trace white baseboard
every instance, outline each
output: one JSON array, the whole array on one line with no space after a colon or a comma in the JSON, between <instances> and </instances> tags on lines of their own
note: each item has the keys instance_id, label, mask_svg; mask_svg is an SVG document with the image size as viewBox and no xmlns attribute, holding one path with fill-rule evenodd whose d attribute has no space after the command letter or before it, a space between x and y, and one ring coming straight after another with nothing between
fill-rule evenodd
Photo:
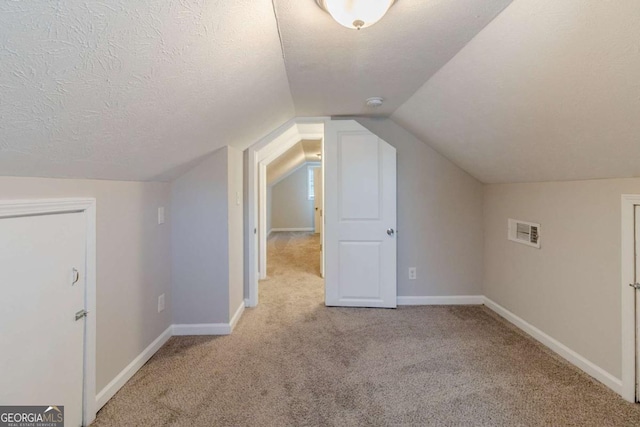
<instances>
[{"instance_id":1,"label":"white baseboard","mask_svg":"<svg viewBox=\"0 0 640 427\"><path fill-rule=\"evenodd\" d=\"M167 341L172 335L172 326L170 326L146 348L105 387L96 395L96 411L103 407L120 389Z\"/></svg>"},{"instance_id":2,"label":"white baseboard","mask_svg":"<svg viewBox=\"0 0 640 427\"><path fill-rule=\"evenodd\" d=\"M244 311L245 307L245 301L243 300L237 309L230 321L230 328L232 332L234 330Z\"/></svg>"},{"instance_id":3,"label":"white baseboard","mask_svg":"<svg viewBox=\"0 0 640 427\"><path fill-rule=\"evenodd\" d=\"M227 335L231 334L243 313L245 308L246 300L243 300L233 315L229 323L192 324L173 324L173 335L176 336L203 335Z\"/></svg>"},{"instance_id":4,"label":"white baseboard","mask_svg":"<svg viewBox=\"0 0 640 427\"><path fill-rule=\"evenodd\" d=\"M480 295L468 295L464 296L397 296L397 305L407 306L416 305L482 305L484 301L484 297Z\"/></svg>"},{"instance_id":5,"label":"white baseboard","mask_svg":"<svg viewBox=\"0 0 640 427\"><path fill-rule=\"evenodd\" d=\"M212 323L208 324L173 324L173 335L176 336L205 335L229 335L231 332L231 325L228 323Z\"/></svg>"},{"instance_id":6,"label":"white baseboard","mask_svg":"<svg viewBox=\"0 0 640 427\"><path fill-rule=\"evenodd\" d=\"M314 228L312 227L308 227L304 228L272 228L269 233L274 232L286 232L305 231L314 231Z\"/></svg>"},{"instance_id":7,"label":"white baseboard","mask_svg":"<svg viewBox=\"0 0 640 427\"><path fill-rule=\"evenodd\" d=\"M622 394L622 381L587 359L537 328L485 296L484 301L484 305L540 342L565 359L572 364L610 388L618 394Z\"/></svg>"},{"instance_id":8,"label":"white baseboard","mask_svg":"<svg viewBox=\"0 0 640 427\"><path fill-rule=\"evenodd\" d=\"M170 326L157 338L107 385L96 395L96 411L102 408L117 392L167 341L172 336L199 335L229 335L236 326L242 315L247 301L243 300L235 312L229 323L209 324L175 324Z\"/></svg>"}]
</instances>

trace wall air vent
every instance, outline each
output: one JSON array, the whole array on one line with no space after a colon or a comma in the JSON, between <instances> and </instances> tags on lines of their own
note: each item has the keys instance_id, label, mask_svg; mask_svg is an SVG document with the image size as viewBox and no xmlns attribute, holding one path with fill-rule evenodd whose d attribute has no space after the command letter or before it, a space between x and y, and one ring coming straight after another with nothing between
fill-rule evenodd
<instances>
[{"instance_id":1,"label":"wall air vent","mask_svg":"<svg viewBox=\"0 0 640 427\"><path fill-rule=\"evenodd\" d=\"M532 223L524 221L512 219L508 219L508 240L534 247L540 249L540 224Z\"/></svg>"}]
</instances>

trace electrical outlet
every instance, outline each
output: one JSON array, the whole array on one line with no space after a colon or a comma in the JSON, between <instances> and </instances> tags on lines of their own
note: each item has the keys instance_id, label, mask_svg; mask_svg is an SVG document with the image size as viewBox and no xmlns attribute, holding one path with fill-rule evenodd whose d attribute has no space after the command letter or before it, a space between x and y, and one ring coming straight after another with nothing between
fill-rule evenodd
<instances>
[{"instance_id":1,"label":"electrical outlet","mask_svg":"<svg viewBox=\"0 0 640 427\"><path fill-rule=\"evenodd\" d=\"M409 280L416 280L417 276L417 272L416 267L410 267L408 271L408 276Z\"/></svg>"},{"instance_id":2,"label":"electrical outlet","mask_svg":"<svg viewBox=\"0 0 640 427\"><path fill-rule=\"evenodd\" d=\"M165 222L165 211L164 207L159 207L158 210L158 224L164 224Z\"/></svg>"},{"instance_id":3,"label":"electrical outlet","mask_svg":"<svg viewBox=\"0 0 640 427\"><path fill-rule=\"evenodd\" d=\"M158 313L164 311L165 307L165 294L161 294L158 298Z\"/></svg>"}]
</instances>

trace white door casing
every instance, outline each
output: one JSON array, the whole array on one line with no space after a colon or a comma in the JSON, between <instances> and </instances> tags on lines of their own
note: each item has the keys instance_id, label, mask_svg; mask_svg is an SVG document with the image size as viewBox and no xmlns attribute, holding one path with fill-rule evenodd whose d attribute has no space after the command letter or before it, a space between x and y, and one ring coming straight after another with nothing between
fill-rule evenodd
<instances>
[{"instance_id":1,"label":"white door casing","mask_svg":"<svg viewBox=\"0 0 640 427\"><path fill-rule=\"evenodd\" d=\"M324 156L325 194L332 196L325 198L325 303L330 306L386 307L396 308L397 282L396 267L397 263L396 222L396 149L353 120L329 121L325 127Z\"/></svg>"},{"instance_id":2,"label":"white door casing","mask_svg":"<svg viewBox=\"0 0 640 427\"><path fill-rule=\"evenodd\" d=\"M0 219L0 282L10 286L3 286L3 297L0 303L0 334L3 344L3 350L0 354L0 374L4 383L12 386L0 388L0 400L3 404L26 405L64 405L65 425L79 427L82 423L83 397L83 373L85 317L75 321L75 313L85 309L86 221L83 213L64 213Z\"/></svg>"},{"instance_id":3,"label":"white door casing","mask_svg":"<svg viewBox=\"0 0 640 427\"><path fill-rule=\"evenodd\" d=\"M259 163L259 177L260 185L258 195L259 193L259 205L264 212L264 214L259 217L258 231L259 239L259 245L260 245L258 253L259 269L259 279L264 281L267 277L267 237L268 237L266 209L267 203L267 185L266 181L267 173L267 165L264 163Z\"/></svg>"}]
</instances>

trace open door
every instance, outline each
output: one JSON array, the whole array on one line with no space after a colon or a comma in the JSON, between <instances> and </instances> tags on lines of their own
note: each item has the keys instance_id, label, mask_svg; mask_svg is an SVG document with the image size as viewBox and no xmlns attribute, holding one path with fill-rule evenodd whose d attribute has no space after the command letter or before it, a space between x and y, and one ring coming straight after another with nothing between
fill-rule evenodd
<instances>
[{"instance_id":1,"label":"open door","mask_svg":"<svg viewBox=\"0 0 640 427\"><path fill-rule=\"evenodd\" d=\"M325 124L324 158L325 192L332 196L325 199L325 301L328 306L378 307L396 308L396 272L397 255L396 232L396 149L353 120L332 120Z\"/></svg>"}]
</instances>

